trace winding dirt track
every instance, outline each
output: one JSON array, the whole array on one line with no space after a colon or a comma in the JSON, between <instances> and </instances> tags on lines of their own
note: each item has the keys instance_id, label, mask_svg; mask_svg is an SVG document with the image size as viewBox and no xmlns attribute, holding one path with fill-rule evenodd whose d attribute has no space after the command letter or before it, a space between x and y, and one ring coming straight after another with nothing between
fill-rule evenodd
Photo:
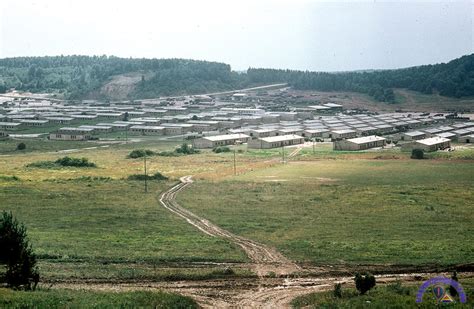
<instances>
[{"instance_id":1,"label":"winding dirt track","mask_svg":"<svg viewBox=\"0 0 474 309\"><path fill-rule=\"evenodd\" d=\"M241 247L252 261L252 265L259 277L255 279L249 278L223 279L199 281L187 281L163 283L148 283L125 285L121 285L119 289L161 289L175 292L192 297L204 308L289 308L291 300L298 296L313 292L319 292L331 290L337 282L347 286L353 286L353 278L341 276L335 277L310 277L314 272L322 274L328 269L303 269L285 257L275 249L246 238L234 234L225 230L203 218L180 206L176 201L176 195L193 183L191 175L180 178L180 183L171 188L160 196L160 202L166 209L183 218L190 224L194 226L200 231L210 236L226 239ZM378 284L384 284L396 281L411 282L415 283L439 275L439 273L403 273L376 276ZM298 147L291 153L290 157L295 155L302 149ZM277 274L279 278L271 278L267 276L271 272ZM463 276L472 277L473 273L463 273ZM305 273L308 277L297 277Z\"/></svg>"},{"instance_id":2,"label":"winding dirt track","mask_svg":"<svg viewBox=\"0 0 474 309\"><path fill-rule=\"evenodd\" d=\"M331 276L327 268L301 268L289 260L274 249L246 238L235 235L215 225L178 205L175 199L177 194L192 183L191 176L181 177L181 182L164 193L160 197L160 203L171 212L183 218L200 231L210 236L224 238L238 245L246 252L259 276L258 278L237 278L189 281L157 282L150 281L134 282L101 282L87 281L55 282L53 287L58 288L80 289L110 291L161 290L179 293L194 298L202 308L291 308L290 303L295 297L313 292L331 291L336 283L340 283L346 287L353 287L353 278L345 271L346 275ZM418 285L423 281L441 275L450 276L446 273L419 272L382 275L376 276L378 284L385 284L396 281L407 282ZM473 278L474 272L462 272L462 277ZM281 276L274 278L266 276L270 271ZM298 277L294 275L306 274L306 277ZM285 276L294 273L293 276Z\"/></svg>"},{"instance_id":3,"label":"winding dirt track","mask_svg":"<svg viewBox=\"0 0 474 309\"><path fill-rule=\"evenodd\" d=\"M180 183L176 185L161 195L160 202L165 208L183 218L190 224L194 226L202 232L210 236L224 238L234 243L242 248L255 265L255 270L260 277L272 272L279 275L287 275L299 271L300 267L285 257L275 249L246 238L234 234L228 231L223 229L218 226L182 207L176 202L175 198L177 194L188 186L193 182L191 176L185 176L180 179Z\"/></svg>"}]
</instances>

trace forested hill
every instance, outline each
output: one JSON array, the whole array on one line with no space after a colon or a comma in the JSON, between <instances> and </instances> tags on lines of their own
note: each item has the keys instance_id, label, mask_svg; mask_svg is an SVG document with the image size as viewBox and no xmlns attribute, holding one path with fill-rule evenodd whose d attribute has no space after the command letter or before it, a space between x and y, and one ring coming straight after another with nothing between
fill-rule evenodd
<instances>
[{"instance_id":1,"label":"forested hill","mask_svg":"<svg viewBox=\"0 0 474 309\"><path fill-rule=\"evenodd\" d=\"M116 76L133 73L138 77L126 97L131 99L140 98L151 98L160 96L203 93L242 88L246 86L285 82L297 89L327 91L350 91L366 93L379 101L394 102L393 88L405 88L428 94L437 93L444 96L463 97L474 95L474 53L443 64L427 65L402 69L365 72L353 72L335 73L266 69L250 69L243 74L232 71L230 66L224 63L179 59L138 59L98 56L23 57L0 59L0 93L12 88L34 92L56 92L70 99L97 97L107 98L107 94L99 91Z\"/></svg>"},{"instance_id":2,"label":"forested hill","mask_svg":"<svg viewBox=\"0 0 474 309\"><path fill-rule=\"evenodd\" d=\"M426 65L402 69L367 72L348 72L340 73L308 72L285 70L261 69L249 69L247 73L250 82L270 83L275 82L287 82L295 88L300 89L327 91L350 91L366 93L379 101L394 102L393 88L405 88L427 94L438 93L443 96L456 97L474 96L474 53L442 64Z\"/></svg>"},{"instance_id":3,"label":"forested hill","mask_svg":"<svg viewBox=\"0 0 474 309\"><path fill-rule=\"evenodd\" d=\"M25 57L0 59L0 92L12 88L19 90L35 92L54 92L61 93L65 98L74 99L90 97L91 95L100 96L100 88L114 76L122 74L133 73L140 75L139 82L134 85L134 90L129 94L129 98L151 98L166 95L202 93L239 88L247 80L241 78L238 73L232 72L230 66L222 63L180 59L132 59L102 56L57 56L55 57Z\"/></svg>"}]
</instances>

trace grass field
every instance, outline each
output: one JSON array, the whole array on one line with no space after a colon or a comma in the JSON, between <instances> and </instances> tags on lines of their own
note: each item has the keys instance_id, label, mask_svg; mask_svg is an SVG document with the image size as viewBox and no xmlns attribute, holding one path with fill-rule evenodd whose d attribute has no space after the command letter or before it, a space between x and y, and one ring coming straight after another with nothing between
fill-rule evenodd
<instances>
[{"instance_id":1,"label":"grass field","mask_svg":"<svg viewBox=\"0 0 474 309\"><path fill-rule=\"evenodd\" d=\"M40 265L45 271L42 275L52 278L70 277L72 278L97 277L135 278L166 277L170 271L149 270L163 263L179 261L243 261L247 259L241 251L224 241L198 233L184 221L174 216L159 205L157 198L159 192L169 187L173 182L149 182L149 194L143 194L143 183L134 181L106 180L4 181L0 182L0 201L2 209L11 210L20 220L26 224L35 250L40 259ZM194 270L195 276L199 275L199 270Z\"/></svg>"},{"instance_id":2,"label":"grass field","mask_svg":"<svg viewBox=\"0 0 474 309\"><path fill-rule=\"evenodd\" d=\"M9 156L1 157L0 200L2 210L12 210L27 226L45 276L51 278L150 278L154 279L181 278L200 278L218 276L222 269L217 267L178 270L168 266L164 269L156 268L157 265L177 261L246 261L245 255L227 242L198 233L184 221L174 216L160 206L157 198L159 193L171 186L174 182L149 182L149 194L143 194L143 182L121 180L129 175L143 172L143 159L125 159L127 155L137 144L81 151L67 155L75 157L87 157L98 164L98 168L68 168L50 169L26 168L27 163L59 158L66 154L37 152L16 155L14 160ZM207 155L202 154L192 158L174 157L154 157L148 159L148 173L160 171L175 179L188 173L204 170L201 164ZM155 150L168 150L176 146L176 141L150 145ZM179 167L178 161L188 161Z\"/></svg>"},{"instance_id":3,"label":"grass field","mask_svg":"<svg viewBox=\"0 0 474 309\"><path fill-rule=\"evenodd\" d=\"M146 148L156 151L171 150L180 142L147 138L140 142L93 149L81 149L71 152L56 152L44 151L47 147L39 142L29 141L26 145L38 145L37 150L0 156L0 210L11 210L27 227L36 252L40 258L39 263L43 277L48 280L73 279L116 279L120 280L137 279L156 280L199 279L229 276L223 265L189 266L188 262L246 262L247 258L240 249L225 241L202 234L182 220L165 210L158 202L159 193L173 185L179 177L190 174L207 179L233 174L233 154L215 154L210 151L204 151L200 154L180 157L149 157L147 161L148 173L160 172L169 177L170 181L158 182L149 182L149 194L143 194L143 182L125 180L129 175L143 173L143 159L127 159L131 149ZM48 160L55 160L66 155L79 158L84 157L97 164L98 168L82 168L66 167L50 169L26 167L30 163ZM255 166L255 159L263 154L245 151L237 154L239 172ZM249 270L237 266L232 268L235 276L253 276ZM62 143L53 141L53 146ZM265 154L264 159L272 155Z\"/></svg>"},{"instance_id":4,"label":"grass field","mask_svg":"<svg viewBox=\"0 0 474 309\"><path fill-rule=\"evenodd\" d=\"M16 291L5 289L0 289L0 307L5 308L42 308L46 309L61 308L145 308L199 308L195 301L188 297L182 296L176 294L160 292L148 292L144 291L136 292L100 292L64 290L41 290L33 292L28 292Z\"/></svg>"},{"instance_id":5,"label":"grass field","mask_svg":"<svg viewBox=\"0 0 474 309\"><path fill-rule=\"evenodd\" d=\"M0 210L10 210L27 225L36 252L39 256L43 277L50 280L94 278L120 280L136 279L163 280L226 277L225 266L195 266L186 264L204 261L227 262L244 262L248 260L241 250L225 241L204 235L160 206L156 197L184 175L195 175L196 182L177 197L183 205L238 234L273 245L294 260L317 264L332 263L380 263L417 264L438 262L442 264L461 263L472 260L473 248L470 241L458 241L472 238L472 189L474 165L464 157L472 155L472 150L450 153L432 160L407 160L407 154L389 150L381 152L333 152L327 144L317 144L316 153L310 148L304 149L286 165L279 164L281 149L264 151L246 150L244 145L236 147L237 176L233 176L233 152L217 154L207 150L195 155L176 157L148 157L148 173L162 172L170 181L150 182L149 194L143 194L143 183L125 180L129 175L143 173L143 159L126 159L132 149L145 148L157 151L172 150L179 142L145 138L139 142L92 149L79 149L70 153L49 151L39 141L37 150L0 156ZM27 168L28 163L57 159L64 156L85 157L97 164L98 168ZM248 270L234 266L235 275L252 276ZM442 237L432 232L434 226L443 226ZM293 150L285 149L287 155Z\"/></svg>"},{"instance_id":6,"label":"grass field","mask_svg":"<svg viewBox=\"0 0 474 309\"><path fill-rule=\"evenodd\" d=\"M181 204L233 232L274 246L294 260L319 264L389 263L394 264L420 264L429 263L446 265L471 261L474 253L473 238L473 215L474 195L472 191L474 180L474 165L469 161L425 160L334 160L300 161L258 170L220 182L198 181L177 198Z\"/></svg>"},{"instance_id":7,"label":"grass field","mask_svg":"<svg viewBox=\"0 0 474 309\"><path fill-rule=\"evenodd\" d=\"M393 283L386 286L378 286L363 296L359 296L355 288L347 287L343 287L342 298L335 298L332 292L318 293L312 293L295 298L292 302L293 308L378 308L382 309L389 308L460 308L472 308L473 304L474 290L474 282L470 279L462 279L458 282L462 285L467 297L467 303L463 304L459 303L459 299L455 298L458 303L447 305L437 305L430 290L426 291L422 301L419 305L415 301L419 285L404 285Z\"/></svg>"}]
</instances>

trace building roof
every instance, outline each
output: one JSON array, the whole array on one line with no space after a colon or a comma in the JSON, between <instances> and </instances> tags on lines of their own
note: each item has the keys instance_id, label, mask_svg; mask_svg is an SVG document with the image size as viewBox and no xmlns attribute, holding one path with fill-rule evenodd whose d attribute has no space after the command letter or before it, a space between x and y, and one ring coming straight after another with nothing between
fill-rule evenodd
<instances>
[{"instance_id":1,"label":"building roof","mask_svg":"<svg viewBox=\"0 0 474 309\"><path fill-rule=\"evenodd\" d=\"M411 136L415 136L426 135L426 133L419 131L411 131L403 133L404 135Z\"/></svg>"},{"instance_id":2,"label":"building roof","mask_svg":"<svg viewBox=\"0 0 474 309\"><path fill-rule=\"evenodd\" d=\"M437 134L437 136L445 138L452 138L456 136L456 134L454 133L448 132L445 132Z\"/></svg>"},{"instance_id":3,"label":"building roof","mask_svg":"<svg viewBox=\"0 0 474 309\"><path fill-rule=\"evenodd\" d=\"M352 133L356 133L356 131L349 129L342 129L340 130L334 130L330 132L338 134Z\"/></svg>"},{"instance_id":4,"label":"building roof","mask_svg":"<svg viewBox=\"0 0 474 309\"><path fill-rule=\"evenodd\" d=\"M418 143L429 146L438 144L447 142L451 141L449 139L437 136L436 136L434 137L433 137L416 141L416 143Z\"/></svg>"},{"instance_id":5,"label":"building roof","mask_svg":"<svg viewBox=\"0 0 474 309\"><path fill-rule=\"evenodd\" d=\"M147 130L164 130L164 127L160 126L150 126L140 125L136 125L131 127L130 128L130 129Z\"/></svg>"},{"instance_id":6,"label":"building roof","mask_svg":"<svg viewBox=\"0 0 474 309\"><path fill-rule=\"evenodd\" d=\"M307 107L318 110L327 110L331 108L327 106L314 105L312 105Z\"/></svg>"},{"instance_id":7,"label":"building roof","mask_svg":"<svg viewBox=\"0 0 474 309\"><path fill-rule=\"evenodd\" d=\"M386 140L385 138L373 135L371 136L359 137L357 138L347 139L347 141L352 143L359 144L363 144L373 142Z\"/></svg>"},{"instance_id":8,"label":"building roof","mask_svg":"<svg viewBox=\"0 0 474 309\"><path fill-rule=\"evenodd\" d=\"M22 123L40 123L44 124L49 122L49 120L35 120L25 119L21 119L23 120L18 120Z\"/></svg>"},{"instance_id":9,"label":"building roof","mask_svg":"<svg viewBox=\"0 0 474 309\"><path fill-rule=\"evenodd\" d=\"M290 134L288 135L283 135L270 137L260 138L260 140L271 143L274 142L278 142L292 140L298 139L302 139L304 138L298 135Z\"/></svg>"},{"instance_id":10,"label":"building roof","mask_svg":"<svg viewBox=\"0 0 474 309\"><path fill-rule=\"evenodd\" d=\"M58 132L63 131L69 131L86 132L91 132L95 129L92 128L76 127L62 127L58 129Z\"/></svg>"},{"instance_id":11,"label":"building roof","mask_svg":"<svg viewBox=\"0 0 474 309\"><path fill-rule=\"evenodd\" d=\"M342 105L333 103L327 103L325 104L322 105L329 107L336 108L342 107Z\"/></svg>"},{"instance_id":12,"label":"building roof","mask_svg":"<svg viewBox=\"0 0 474 309\"><path fill-rule=\"evenodd\" d=\"M5 126L17 126L21 125L21 123L9 122L0 122L0 125Z\"/></svg>"},{"instance_id":13,"label":"building roof","mask_svg":"<svg viewBox=\"0 0 474 309\"><path fill-rule=\"evenodd\" d=\"M245 139L251 137L245 134L236 133L238 134L233 134L219 135L203 137L203 139L205 139L211 141L222 141L226 140Z\"/></svg>"}]
</instances>

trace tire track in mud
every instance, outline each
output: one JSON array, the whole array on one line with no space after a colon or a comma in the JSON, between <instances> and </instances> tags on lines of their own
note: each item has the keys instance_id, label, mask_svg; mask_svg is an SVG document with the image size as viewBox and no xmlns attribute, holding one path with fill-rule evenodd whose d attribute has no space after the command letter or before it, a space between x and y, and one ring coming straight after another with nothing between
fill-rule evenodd
<instances>
[{"instance_id":1,"label":"tire track in mud","mask_svg":"<svg viewBox=\"0 0 474 309\"><path fill-rule=\"evenodd\" d=\"M176 201L176 195L183 190L193 182L192 176L185 176L180 179L180 183L174 186L162 194L159 200L161 205L173 213L185 219L190 224L206 235L223 238L241 247L252 261L255 265L255 269L258 276L264 276L271 272L277 275L285 275L297 272L302 269L300 267L285 257L275 249L241 236L236 235L220 227L182 207Z\"/></svg>"}]
</instances>

